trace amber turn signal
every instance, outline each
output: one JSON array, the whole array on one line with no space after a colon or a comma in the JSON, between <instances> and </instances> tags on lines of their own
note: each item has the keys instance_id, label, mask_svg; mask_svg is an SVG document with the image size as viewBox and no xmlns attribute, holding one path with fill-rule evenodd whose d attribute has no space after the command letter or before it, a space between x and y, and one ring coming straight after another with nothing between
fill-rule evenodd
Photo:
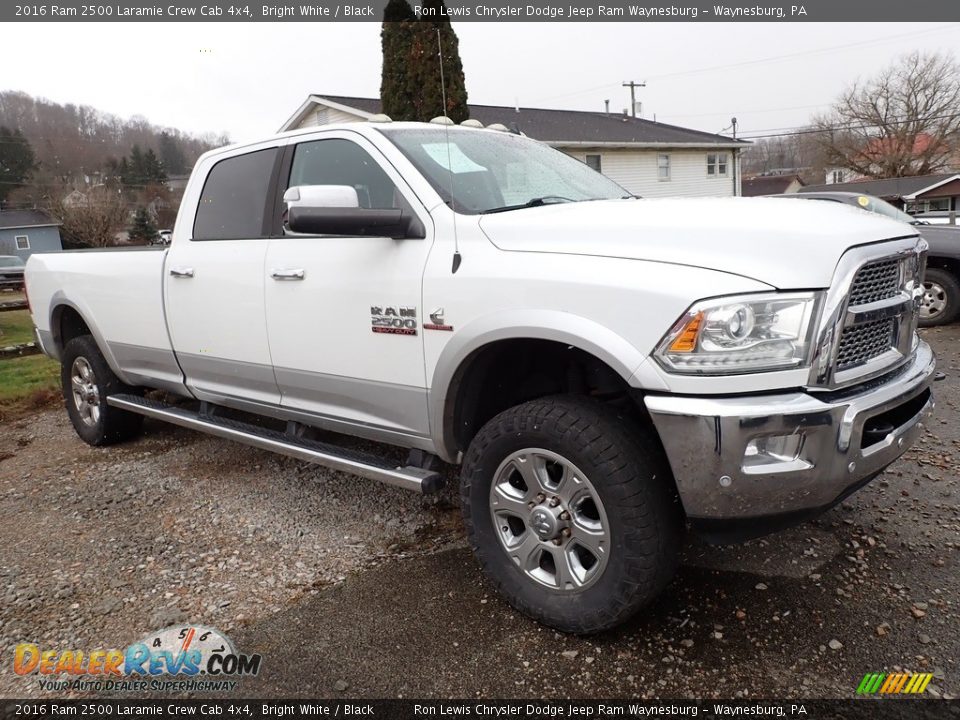
<instances>
[{"instance_id":1,"label":"amber turn signal","mask_svg":"<svg viewBox=\"0 0 960 720\"><path fill-rule=\"evenodd\" d=\"M669 352L682 353L688 353L696 350L698 336L703 320L704 315L702 311L697 313L688 320L682 331L671 344L669 347Z\"/></svg>"}]
</instances>

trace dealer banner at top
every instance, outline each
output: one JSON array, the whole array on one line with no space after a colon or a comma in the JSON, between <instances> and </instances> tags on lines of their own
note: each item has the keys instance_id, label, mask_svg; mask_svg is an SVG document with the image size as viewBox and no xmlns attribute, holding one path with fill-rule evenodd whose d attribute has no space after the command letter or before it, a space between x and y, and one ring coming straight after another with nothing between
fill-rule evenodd
<instances>
[{"instance_id":1,"label":"dealer banner at top","mask_svg":"<svg viewBox=\"0 0 960 720\"><path fill-rule=\"evenodd\" d=\"M877 22L960 21L960 0L914 0L908 4L900 0L792 0L788 2L733 0L605 0L601 2L578 0L550 3L527 3L520 0L448 0L444 4L425 7L415 0L410 3L417 16L442 21L519 22ZM96 3L62 0L56 2L12 3L6 0L0 4L0 20L10 22L100 22L107 21L192 22L202 21L233 22L381 22L387 0L344 2L340 0L305 0L299 3L210 0L203 2L184 0L132 0L110 3Z\"/></svg>"}]
</instances>

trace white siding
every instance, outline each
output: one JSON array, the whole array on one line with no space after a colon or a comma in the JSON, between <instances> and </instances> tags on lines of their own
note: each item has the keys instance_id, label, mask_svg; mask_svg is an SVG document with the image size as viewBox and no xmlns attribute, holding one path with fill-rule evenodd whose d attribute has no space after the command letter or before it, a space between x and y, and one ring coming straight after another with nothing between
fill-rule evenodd
<instances>
[{"instance_id":1,"label":"white siding","mask_svg":"<svg viewBox=\"0 0 960 720\"><path fill-rule=\"evenodd\" d=\"M317 106L315 110L310 111L297 127L299 129L330 124L339 123L362 122L365 118L339 110L322 106Z\"/></svg>"},{"instance_id":2,"label":"white siding","mask_svg":"<svg viewBox=\"0 0 960 720\"><path fill-rule=\"evenodd\" d=\"M616 149L564 149L564 151L583 162L586 155L600 154L602 173L635 194L644 197L675 197L734 196L733 151L729 149L710 151L703 149L624 150ZM726 177L707 176L707 153L724 152L728 154L728 168ZM670 154L671 175L669 180L658 180L657 159L660 153Z\"/></svg>"}]
</instances>

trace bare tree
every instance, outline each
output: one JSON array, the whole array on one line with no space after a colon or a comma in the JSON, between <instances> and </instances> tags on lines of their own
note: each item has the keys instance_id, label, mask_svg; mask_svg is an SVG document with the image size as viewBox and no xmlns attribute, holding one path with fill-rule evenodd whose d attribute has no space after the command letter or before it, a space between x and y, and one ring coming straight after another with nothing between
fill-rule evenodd
<instances>
[{"instance_id":1,"label":"bare tree","mask_svg":"<svg viewBox=\"0 0 960 720\"><path fill-rule=\"evenodd\" d=\"M83 201L75 204L67 205L61 200L53 203L48 211L61 222L61 232L65 240L74 244L89 247L104 247L116 244L116 234L125 228L129 215L128 204L117 188L102 186L88 191Z\"/></svg>"},{"instance_id":2,"label":"bare tree","mask_svg":"<svg viewBox=\"0 0 960 720\"><path fill-rule=\"evenodd\" d=\"M846 89L828 113L815 118L814 127L822 131L821 142L827 164L850 169L864 176L878 178L922 175L937 171L945 166L960 143L960 66L952 54L914 52L904 56L872 78L858 81Z\"/></svg>"}]
</instances>

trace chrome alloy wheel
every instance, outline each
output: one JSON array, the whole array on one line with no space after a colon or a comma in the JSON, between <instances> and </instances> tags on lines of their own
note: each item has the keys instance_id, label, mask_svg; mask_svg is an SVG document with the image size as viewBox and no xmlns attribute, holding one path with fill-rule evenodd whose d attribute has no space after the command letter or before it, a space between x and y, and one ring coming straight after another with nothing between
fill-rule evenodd
<instances>
[{"instance_id":1,"label":"chrome alloy wheel","mask_svg":"<svg viewBox=\"0 0 960 720\"><path fill-rule=\"evenodd\" d=\"M586 476L569 460L549 450L530 448L512 453L501 463L494 476L489 501L492 520L501 545L512 560L528 577L541 584L560 591L578 591L594 583L602 574L606 566L611 545L609 522L597 492Z\"/></svg>"},{"instance_id":2,"label":"chrome alloy wheel","mask_svg":"<svg viewBox=\"0 0 960 720\"><path fill-rule=\"evenodd\" d=\"M89 362L83 356L77 356L71 367L71 386L73 401L80 417L85 425L94 426L99 422L101 410L100 405L100 395L95 375Z\"/></svg>"},{"instance_id":3,"label":"chrome alloy wheel","mask_svg":"<svg viewBox=\"0 0 960 720\"><path fill-rule=\"evenodd\" d=\"M921 300L919 311L920 316L928 319L937 317L944 312L947 306L947 294L945 289L937 283L926 280L923 284L923 294Z\"/></svg>"}]
</instances>

